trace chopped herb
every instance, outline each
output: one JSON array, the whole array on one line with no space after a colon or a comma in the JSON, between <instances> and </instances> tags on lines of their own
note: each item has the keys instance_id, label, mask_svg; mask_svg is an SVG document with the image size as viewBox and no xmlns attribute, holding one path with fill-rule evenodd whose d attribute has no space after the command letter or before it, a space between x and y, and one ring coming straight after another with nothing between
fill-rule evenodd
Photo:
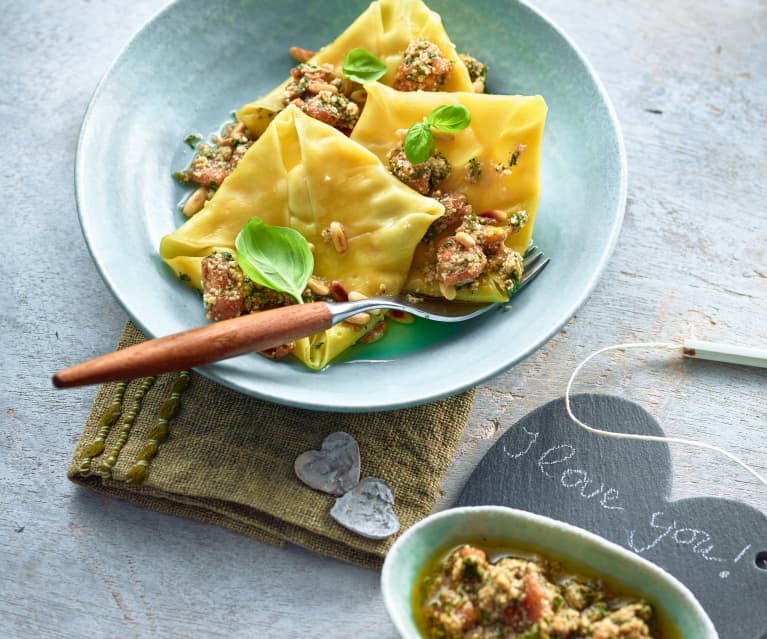
<instances>
[{"instance_id":1,"label":"chopped herb","mask_svg":"<svg viewBox=\"0 0 767 639\"><path fill-rule=\"evenodd\" d=\"M184 141L190 148L195 149L196 145L202 138L202 136L195 134L190 134L184 138Z\"/></svg>"},{"instance_id":2,"label":"chopped herb","mask_svg":"<svg viewBox=\"0 0 767 639\"><path fill-rule=\"evenodd\" d=\"M214 181L210 181L209 187L214 193L218 188L218 184Z\"/></svg>"},{"instance_id":3,"label":"chopped herb","mask_svg":"<svg viewBox=\"0 0 767 639\"><path fill-rule=\"evenodd\" d=\"M480 579L482 576L482 572L480 567L476 559L471 557L465 557L463 560L463 574L464 578L469 579Z\"/></svg>"},{"instance_id":4,"label":"chopped herb","mask_svg":"<svg viewBox=\"0 0 767 639\"><path fill-rule=\"evenodd\" d=\"M600 616L597 618L603 618L609 615L609 611L605 605L601 603L592 605L592 610Z\"/></svg>"},{"instance_id":5,"label":"chopped herb","mask_svg":"<svg viewBox=\"0 0 767 639\"><path fill-rule=\"evenodd\" d=\"M518 162L519 156L520 155L519 151L514 151L511 155L510 161L509 162L509 166L516 166Z\"/></svg>"},{"instance_id":6,"label":"chopped herb","mask_svg":"<svg viewBox=\"0 0 767 639\"><path fill-rule=\"evenodd\" d=\"M465 170L465 178L468 183L476 183L481 175L482 171L482 167L480 163L476 157L472 157L466 165Z\"/></svg>"}]
</instances>

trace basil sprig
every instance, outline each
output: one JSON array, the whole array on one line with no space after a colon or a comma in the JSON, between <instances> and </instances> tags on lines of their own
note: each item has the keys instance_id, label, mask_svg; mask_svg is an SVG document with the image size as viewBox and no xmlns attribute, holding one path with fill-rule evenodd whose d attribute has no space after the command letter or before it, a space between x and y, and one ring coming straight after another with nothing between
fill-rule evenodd
<instances>
[{"instance_id":1,"label":"basil sprig","mask_svg":"<svg viewBox=\"0 0 767 639\"><path fill-rule=\"evenodd\" d=\"M377 80L383 76L387 70L385 63L372 53L362 48L355 48L348 52L343 62L342 72L345 77L353 81L360 83Z\"/></svg>"},{"instance_id":2,"label":"basil sprig","mask_svg":"<svg viewBox=\"0 0 767 639\"><path fill-rule=\"evenodd\" d=\"M435 148L435 142L431 129L446 133L453 133L461 131L470 125L471 115L468 109L462 105L454 104L452 105L441 105L430 112L424 122L413 124L407 132L404 143L404 151L409 162L414 165L427 161L433 153Z\"/></svg>"},{"instance_id":3,"label":"basil sprig","mask_svg":"<svg viewBox=\"0 0 767 639\"><path fill-rule=\"evenodd\" d=\"M242 229L235 240L237 262L247 276L257 284L293 296L299 303L303 303L302 294L314 270L314 259L308 244L303 236L292 228L266 225L259 217L252 217Z\"/></svg>"}]
</instances>

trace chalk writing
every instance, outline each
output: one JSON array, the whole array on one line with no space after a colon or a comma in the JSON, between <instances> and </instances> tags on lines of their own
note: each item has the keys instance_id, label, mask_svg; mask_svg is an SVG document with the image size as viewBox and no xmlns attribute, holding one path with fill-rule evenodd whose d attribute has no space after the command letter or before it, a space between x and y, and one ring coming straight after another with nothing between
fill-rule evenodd
<instances>
[{"instance_id":1,"label":"chalk writing","mask_svg":"<svg viewBox=\"0 0 767 639\"><path fill-rule=\"evenodd\" d=\"M661 511L653 513L649 522L651 528L663 531L650 542L643 547L636 544L636 529L630 531L628 537L628 547L634 551L641 554L657 546L662 540L667 538L679 546L689 546L694 553L709 561L723 562L724 559L709 555L714 547L714 543L707 543L711 541L711 535L704 530L686 527L680 528L676 519L667 524L659 520L665 514Z\"/></svg>"},{"instance_id":2,"label":"chalk writing","mask_svg":"<svg viewBox=\"0 0 767 639\"><path fill-rule=\"evenodd\" d=\"M518 450L513 450L504 443L502 450L509 459L518 460L529 455L535 466L545 478L556 481L560 486L587 501L592 501L605 510L625 511L626 507L621 501L621 494L617 488L606 485L593 470L587 470L578 463L578 450L573 444L558 444L550 446L541 452L542 446L535 451L536 445L541 444L540 433L521 427L524 437ZM668 516L662 511L652 512L649 522L649 530L644 532L637 528L627 531L627 548L641 555L647 553L662 543L671 544L687 550L708 562L724 563L730 561L714 554L715 544L710 533L704 529L688 526ZM735 557L733 563L737 563L750 548L750 543ZM727 569L719 571L719 578L726 579L732 573Z\"/></svg>"},{"instance_id":3,"label":"chalk writing","mask_svg":"<svg viewBox=\"0 0 767 639\"><path fill-rule=\"evenodd\" d=\"M619 492L614 488L609 488L605 491L605 486L602 481L597 488L588 493L587 492L589 485L596 485L594 480L590 477L587 471L579 469L566 469L562 474L560 478L561 485L566 488L576 488L581 485L579 492L580 496L586 499L590 499L600 494L599 503L604 509L613 510L625 510L623 506L608 503L619 499Z\"/></svg>"},{"instance_id":4,"label":"chalk writing","mask_svg":"<svg viewBox=\"0 0 767 639\"><path fill-rule=\"evenodd\" d=\"M573 446L566 444L562 444L550 448L542 454L537 463L539 470L545 475L550 478L554 478L554 475L550 474L544 467L562 463L572 458L577 453ZM564 450L564 455L558 456L557 453Z\"/></svg>"},{"instance_id":5,"label":"chalk writing","mask_svg":"<svg viewBox=\"0 0 767 639\"><path fill-rule=\"evenodd\" d=\"M733 563L737 563L745 554L751 547L751 544L748 544L736 557L733 561ZM729 570L724 570L719 573L719 577L723 579L727 578L731 574Z\"/></svg>"},{"instance_id":6,"label":"chalk writing","mask_svg":"<svg viewBox=\"0 0 767 639\"><path fill-rule=\"evenodd\" d=\"M561 470L553 468L574 458L577 454L576 448L569 444L561 444L550 447L537 458L537 467L543 475L551 479L557 479L562 487L576 490L576 494L586 500L596 499L597 503L606 510L625 510L624 506L620 504L620 494L617 488L611 487L606 487L604 482L599 481L586 470L569 464ZM539 433L534 433L522 428L530 439L523 450L516 452L509 451L507 447L503 448L505 454L512 459L518 459L528 454L538 440Z\"/></svg>"},{"instance_id":7,"label":"chalk writing","mask_svg":"<svg viewBox=\"0 0 767 639\"><path fill-rule=\"evenodd\" d=\"M738 555L734 560L733 563L737 563L745 554L750 548L752 544L748 544Z\"/></svg>"},{"instance_id":8,"label":"chalk writing","mask_svg":"<svg viewBox=\"0 0 767 639\"><path fill-rule=\"evenodd\" d=\"M665 539L681 547L688 547L696 555L708 561L718 562L722 563L728 560L711 554L715 546L709 533L705 530L688 527L680 527L677 521L672 519L670 523L660 520L664 515L663 511L653 513L649 522L650 528L661 531L643 546L637 544L637 529L632 529L628 535L628 547L638 554L642 554L652 549ZM752 546L748 543L738 554L733 561L733 564L738 562ZM730 576L731 570L724 569L717 574L720 578L725 579Z\"/></svg>"},{"instance_id":9,"label":"chalk writing","mask_svg":"<svg viewBox=\"0 0 767 639\"><path fill-rule=\"evenodd\" d=\"M515 453L510 453L507 449L505 443L503 446L503 450L505 454L513 459L519 458L527 454L534 444L536 443L539 436L539 432L532 433L522 426L522 430L530 436L530 441L525 449L519 452Z\"/></svg>"}]
</instances>

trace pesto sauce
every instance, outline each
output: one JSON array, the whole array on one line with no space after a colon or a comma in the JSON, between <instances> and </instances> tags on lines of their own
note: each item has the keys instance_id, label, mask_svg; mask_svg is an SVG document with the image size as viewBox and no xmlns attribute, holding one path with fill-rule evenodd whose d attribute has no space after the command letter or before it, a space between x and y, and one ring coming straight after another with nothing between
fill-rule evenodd
<instances>
[{"instance_id":1,"label":"pesto sauce","mask_svg":"<svg viewBox=\"0 0 767 639\"><path fill-rule=\"evenodd\" d=\"M549 552L543 553L531 546L516 544L484 538L478 539L470 538L459 544L449 546L438 551L427 560L417 574L411 594L411 605L415 622L420 634L427 639L431 638L423 611L428 585L440 573L441 565L454 551L467 544L483 550L486 554L489 562L493 564L506 557L512 557L530 560L541 559L556 562L559 567L557 571L558 576L573 576L588 580L600 580L603 589L611 599L642 599L653 607L653 618L648 625L654 637L658 639L684 639L663 609L659 602L643 594L638 594L594 570L569 559ZM565 602L561 600L558 606L554 605L557 609ZM554 602L562 597L554 597Z\"/></svg>"}]
</instances>

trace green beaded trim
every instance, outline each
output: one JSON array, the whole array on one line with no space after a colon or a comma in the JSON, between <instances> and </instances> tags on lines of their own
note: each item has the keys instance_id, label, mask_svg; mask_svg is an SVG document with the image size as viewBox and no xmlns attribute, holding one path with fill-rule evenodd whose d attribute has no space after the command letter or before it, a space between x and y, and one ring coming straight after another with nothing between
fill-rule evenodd
<instances>
[{"instance_id":1,"label":"green beaded trim","mask_svg":"<svg viewBox=\"0 0 767 639\"><path fill-rule=\"evenodd\" d=\"M169 435L169 422L178 415L181 409L180 396L189 384L190 376L189 371L181 371L172 384L170 397L162 404L158 412L158 420L156 425L148 432L146 444L142 448L137 455L136 461L126 474L127 482L140 484L145 481L148 475L150 461L158 454L160 444L166 441Z\"/></svg>"},{"instance_id":2,"label":"green beaded trim","mask_svg":"<svg viewBox=\"0 0 767 639\"><path fill-rule=\"evenodd\" d=\"M92 458L99 456L104 450L105 446L105 442L113 425L117 422L122 411L122 403L127 386L127 382L119 382L115 384L115 389L112 401L110 405L101 416L98 423L99 427L96 436L93 441L84 448L80 461L79 472L82 477L88 477L91 473L91 468Z\"/></svg>"},{"instance_id":3,"label":"green beaded trim","mask_svg":"<svg viewBox=\"0 0 767 639\"><path fill-rule=\"evenodd\" d=\"M138 389L133 396L133 401L123 419L118 437L112 448L105 459L101 463L99 469L99 474L104 479L111 479L112 469L116 463L120 452L127 441L136 418L141 408L144 397L155 381L157 377L151 376L143 379Z\"/></svg>"}]
</instances>

